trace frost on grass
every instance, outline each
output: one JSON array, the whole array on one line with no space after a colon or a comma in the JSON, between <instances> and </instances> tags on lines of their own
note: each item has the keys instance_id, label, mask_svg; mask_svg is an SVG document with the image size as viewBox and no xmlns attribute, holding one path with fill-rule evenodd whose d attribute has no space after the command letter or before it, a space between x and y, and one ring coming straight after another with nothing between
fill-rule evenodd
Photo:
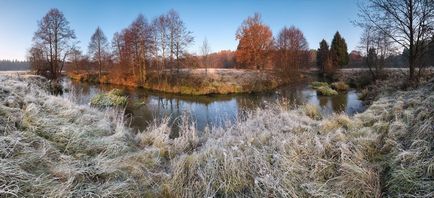
<instances>
[{"instance_id":1,"label":"frost on grass","mask_svg":"<svg viewBox=\"0 0 434 198\"><path fill-rule=\"evenodd\" d=\"M47 90L38 86L39 78L30 76L22 79L11 77L0 77L0 142L0 196L37 197L47 196L52 197L114 196L141 196L153 191L154 179L158 180L159 171L153 172L159 166L158 152L153 148L139 149L134 146L129 130L124 127L123 115L113 110L100 111L89 107L76 105L65 99L48 94ZM133 177L132 170L143 170ZM144 190L139 190L138 182Z\"/></svg>"},{"instance_id":2,"label":"frost on grass","mask_svg":"<svg viewBox=\"0 0 434 198\"><path fill-rule=\"evenodd\" d=\"M352 117L342 114L321 119L313 107L305 106L288 109L285 104L276 104L248 113L237 122L224 128L209 127L199 135L187 116L182 119L178 138L169 138L171 128L167 119L155 121L144 131L133 135L125 126L122 113L109 109L103 111L75 104L66 99L49 95L44 89L44 83L34 77L20 79L0 76L0 196L37 197L80 197L89 196L112 197L349 197L377 197L381 196L400 197L412 196L419 197L432 197L434 190L433 174L434 170L433 151L434 81L416 90L383 95L365 112Z\"/></svg>"}]
</instances>

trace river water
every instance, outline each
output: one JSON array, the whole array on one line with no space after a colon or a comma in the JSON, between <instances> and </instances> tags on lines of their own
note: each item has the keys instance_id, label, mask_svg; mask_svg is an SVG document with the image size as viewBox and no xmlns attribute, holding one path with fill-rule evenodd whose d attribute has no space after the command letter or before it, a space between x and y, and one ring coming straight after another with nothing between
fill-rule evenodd
<instances>
[{"instance_id":1,"label":"river water","mask_svg":"<svg viewBox=\"0 0 434 198\"><path fill-rule=\"evenodd\" d=\"M275 102L278 100L287 100L291 104L300 104L309 103L318 106L323 116L328 116L334 113L346 112L349 116L364 110L363 102L358 99L356 90L354 90L334 96L321 96L317 94L315 90L311 89L308 84L295 84L284 86L275 90L263 93L249 94L216 95L198 96L192 96L169 94L149 91L144 89L104 84L94 84L76 81L65 78L63 84L70 91L63 94L66 97L74 96L77 103L84 104L89 104L92 97L101 92L107 92L114 88L125 89L129 99L129 103L126 109L126 114L130 119L130 126L135 130L143 130L155 119L169 118L170 123L175 123L183 115L189 116L196 124L197 129L200 130L207 126L221 126L234 121L247 110L253 110Z\"/></svg>"}]
</instances>

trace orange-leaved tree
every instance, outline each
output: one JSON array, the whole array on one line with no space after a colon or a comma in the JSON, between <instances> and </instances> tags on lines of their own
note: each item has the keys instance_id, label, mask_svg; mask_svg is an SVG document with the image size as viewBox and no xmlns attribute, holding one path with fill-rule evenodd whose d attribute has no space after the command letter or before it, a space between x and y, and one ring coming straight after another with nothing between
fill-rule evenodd
<instances>
[{"instance_id":1,"label":"orange-leaved tree","mask_svg":"<svg viewBox=\"0 0 434 198\"><path fill-rule=\"evenodd\" d=\"M272 47L273 41L272 32L270 28L261 21L261 17L259 13L255 13L254 16L250 17L243 21L236 34L236 38L239 42L236 53L236 59L239 64L244 67L252 68L257 69L264 69L265 66L268 60L268 56Z\"/></svg>"}]
</instances>

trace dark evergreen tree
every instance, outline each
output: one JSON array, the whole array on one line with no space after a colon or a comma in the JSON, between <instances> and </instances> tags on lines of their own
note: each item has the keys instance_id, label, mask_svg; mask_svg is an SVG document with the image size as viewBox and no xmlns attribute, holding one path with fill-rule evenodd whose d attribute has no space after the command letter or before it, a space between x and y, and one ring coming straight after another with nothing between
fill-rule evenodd
<instances>
[{"instance_id":1,"label":"dark evergreen tree","mask_svg":"<svg viewBox=\"0 0 434 198\"><path fill-rule=\"evenodd\" d=\"M345 39L341 37L340 33L338 32L336 32L332 41L330 50L330 54L332 61L333 66L337 66L341 67L348 64L349 60L349 56L348 54L347 45Z\"/></svg>"},{"instance_id":2,"label":"dark evergreen tree","mask_svg":"<svg viewBox=\"0 0 434 198\"><path fill-rule=\"evenodd\" d=\"M317 51L317 65L319 68L321 74L330 74L334 73L334 68L331 63L329 46L327 42L323 39L320 43L320 47Z\"/></svg>"},{"instance_id":3,"label":"dark evergreen tree","mask_svg":"<svg viewBox=\"0 0 434 198\"><path fill-rule=\"evenodd\" d=\"M431 40L430 40L428 45L427 50L425 53L425 62L426 66L434 66L434 35Z\"/></svg>"},{"instance_id":4,"label":"dark evergreen tree","mask_svg":"<svg viewBox=\"0 0 434 198\"><path fill-rule=\"evenodd\" d=\"M375 48L370 48L368 51L368 53L366 59L366 63L368 67L371 74L372 74L373 78L377 78L377 74L378 74L377 70L378 66L378 56ZM376 70L375 71L372 69L376 68Z\"/></svg>"}]
</instances>

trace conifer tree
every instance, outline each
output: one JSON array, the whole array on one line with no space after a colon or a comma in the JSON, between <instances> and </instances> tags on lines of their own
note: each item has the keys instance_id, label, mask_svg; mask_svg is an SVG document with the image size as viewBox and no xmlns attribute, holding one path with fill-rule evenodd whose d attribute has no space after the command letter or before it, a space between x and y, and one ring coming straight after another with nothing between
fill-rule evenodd
<instances>
[{"instance_id":1,"label":"conifer tree","mask_svg":"<svg viewBox=\"0 0 434 198\"><path fill-rule=\"evenodd\" d=\"M335 67L332 65L331 60L329 46L327 42L323 39L320 43L320 47L317 51L317 65L319 68L321 74L333 74L335 70Z\"/></svg>"},{"instance_id":2,"label":"conifer tree","mask_svg":"<svg viewBox=\"0 0 434 198\"><path fill-rule=\"evenodd\" d=\"M348 50L347 49L347 45L345 39L341 37L340 33L339 32L335 32L337 33L335 34L331 44L330 53L331 59L333 66L337 67L337 66L341 67L348 64L349 60Z\"/></svg>"}]
</instances>

